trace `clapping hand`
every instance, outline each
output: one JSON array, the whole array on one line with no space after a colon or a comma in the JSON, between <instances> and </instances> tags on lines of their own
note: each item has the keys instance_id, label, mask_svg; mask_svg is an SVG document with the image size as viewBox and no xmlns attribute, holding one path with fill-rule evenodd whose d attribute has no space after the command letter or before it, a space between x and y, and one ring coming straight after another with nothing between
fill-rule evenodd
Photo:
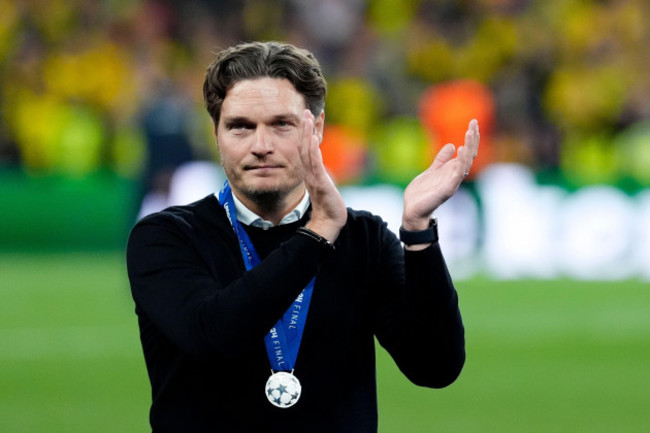
<instances>
[{"instance_id":1,"label":"clapping hand","mask_svg":"<svg viewBox=\"0 0 650 433\"><path fill-rule=\"evenodd\" d=\"M333 243L340 231L347 221L347 210L344 202L339 192L324 166L320 146L321 137L315 127L315 118L309 110L305 110L302 127L300 154L304 172L303 179L310 196L312 207L312 213L311 218L306 227L321 235Z\"/></svg>"},{"instance_id":2,"label":"clapping hand","mask_svg":"<svg viewBox=\"0 0 650 433\"><path fill-rule=\"evenodd\" d=\"M411 181L404 193L404 206L402 222L404 229L413 231L427 229L432 212L456 193L463 179L469 174L474 159L477 155L480 137L477 119L470 122L465 137L465 144L459 148L455 158L455 147L452 143L447 144L439 151L430 167Z\"/></svg>"}]
</instances>

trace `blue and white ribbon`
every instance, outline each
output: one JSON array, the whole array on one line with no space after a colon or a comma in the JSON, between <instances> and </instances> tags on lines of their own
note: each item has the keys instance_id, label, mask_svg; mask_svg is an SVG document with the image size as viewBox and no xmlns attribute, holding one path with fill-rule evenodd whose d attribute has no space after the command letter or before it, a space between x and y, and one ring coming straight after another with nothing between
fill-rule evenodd
<instances>
[{"instance_id":1,"label":"blue and white ribbon","mask_svg":"<svg viewBox=\"0 0 650 433\"><path fill-rule=\"evenodd\" d=\"M290 371L294 369L304 329L315 280L315 276L297 297L289 308L265 337L265 343L272 370L277 371ZM248 235L236 217L236 211L231 188L227 180L218 196L219 202L226 212L230 222L239 241L241 253L247 270L251 270L260 263L260 259Z\"/></svg>"}]
</instances>

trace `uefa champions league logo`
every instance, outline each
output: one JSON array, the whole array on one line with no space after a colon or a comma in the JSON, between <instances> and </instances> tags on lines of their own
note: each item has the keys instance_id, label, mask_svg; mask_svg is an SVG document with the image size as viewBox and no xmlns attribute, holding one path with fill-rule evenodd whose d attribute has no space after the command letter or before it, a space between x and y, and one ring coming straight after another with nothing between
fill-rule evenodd
<instances>
[{"instance_id":1,"label":"uefa champions league logo","mask_svg":"<svg viewBox=\"0 0 650 433\"><path fill-rule=\"evenodd\" d=\"M266 395L269 401L274 405L281 408L287 408L294 405L299 399L301 392L301 386L297 378L292 373L280 371L270 376L266 384Z\"/></svg>"}]
</instances>

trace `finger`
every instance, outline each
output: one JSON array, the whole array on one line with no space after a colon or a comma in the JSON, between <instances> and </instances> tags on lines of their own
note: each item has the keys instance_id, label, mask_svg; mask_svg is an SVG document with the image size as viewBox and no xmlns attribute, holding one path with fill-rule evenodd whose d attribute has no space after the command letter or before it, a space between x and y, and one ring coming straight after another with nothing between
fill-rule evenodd
<instances>
[{"instance_id":1,"label":"finger","mask_svg":"<svg viewBox=\"0 0 650 433\"><path fill-rule=\"evenodd\" d=\"M470 123L466 134L465 141L465 146L467 146L472 159L476 158L478 153L478 149L480 138L478 122L475 118Z\"/></svg>"},{"instance_id":2,"label":"finger","mask_svg":"<svg viewBox=\"0 0 650 433\"><path fill-rule=\"evenodd\" d=\"M463 167L466 176L468 174L472 164L473 158L474 160L472 143L473 137L473 132L469 128L465 135L465 144L462 148L462 153L461 164Z\"/></svg>"},{"instance_id":3,"label":"finger","mask_svg":"<svg viewBox=\"0 0 650 433\"><path fill-rule=\"evenodd\" d=\"M319 174L325 173L325 168L323 163L322 154L320 150L318 137L313 134L310 138L309 153L312 172L316 175L321 175Z\"/></svg>"},{"instance_id":4,"label":"finger","mask_svg":"<svg viewBox=\"0 0 650 433\"><path fill-rule=\"evenodd\" d=\"M448 143L440 149L433 162L431 167L435 169L443 165L452 159L456 150L455 151L455 147L452 143Z\"/></svg>"},{"instance_id":5,"label":"finger","mask_svg":"<svg viewBox=\"0 0 650 433\"><path fill-rule=\"evenodd\" d=\"M468 150L466 146L463 146L458 149L457 164L456 166L462 177L468 176L471 166L471 162L472 160L469 154Z\"/></svg>"},{"instance_id":6,"label":"finger","mask_svg":"<svg viewBox=\"0 0 650 433\"><path fill-rule=\"evenodd\" d=\"M311 113L307 109L303 114L302 128L301 132L299 145L300 147L299 151L304 170L309 170L310 162L310 157L312 137L313 125L313 117L310 117Z\"/></svg>"},{"instance_id":7,"label":"finger","mask_svg":"<svg viewBox=\"0 0 650 433\"><path fill-rule=\"evenodd\" d=\"M311 112L306 108L303 113L303 139L307 139L313 135L314 127L315 123L315 119Z\"/></svg>"},{"instance_id":8,"label":"finger","mask_svg":"<svg viewBox=\"0 0 650 433\"><path fill-rule=\"evenodd\" d=\"M464 176L468 175L474 160L478 153L479 136L478 127L478 122L474 118L470 123L467 131L465 135L465 144L462 149L462 165L464 168Z\"/></svg>"}]
</instances>

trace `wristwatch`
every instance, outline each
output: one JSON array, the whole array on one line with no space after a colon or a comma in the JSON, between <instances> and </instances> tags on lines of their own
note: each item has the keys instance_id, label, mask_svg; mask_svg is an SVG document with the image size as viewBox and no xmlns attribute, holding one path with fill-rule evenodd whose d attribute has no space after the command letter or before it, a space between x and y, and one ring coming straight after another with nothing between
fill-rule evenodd
<instances>
[{"instance_id":1,"label":"wristwatch","mask_svg":"<svg viewBox=\"0 0 650 433\"><path fill-rule=\"evenodd\" d=\"M404 244L408 246L412 245L421 244L434 243L438 241L437 219L431 218L427 229L419 231L409 231L400 226L399 233L399 238Z\"/></svg>"},{"instance_id":2,"label":"wristwatch","mask_svg":"<svg viewBox=\"0 0 650 433\"><path fill-rule=\"evenodd\" d=\"M302 234L310 238L315 241L321 245L326 247L332 251L336 249L334 245L328 240L317 233L305 227L301 227L296 230L296 233Z\"/></svg>"}]
</instances>

